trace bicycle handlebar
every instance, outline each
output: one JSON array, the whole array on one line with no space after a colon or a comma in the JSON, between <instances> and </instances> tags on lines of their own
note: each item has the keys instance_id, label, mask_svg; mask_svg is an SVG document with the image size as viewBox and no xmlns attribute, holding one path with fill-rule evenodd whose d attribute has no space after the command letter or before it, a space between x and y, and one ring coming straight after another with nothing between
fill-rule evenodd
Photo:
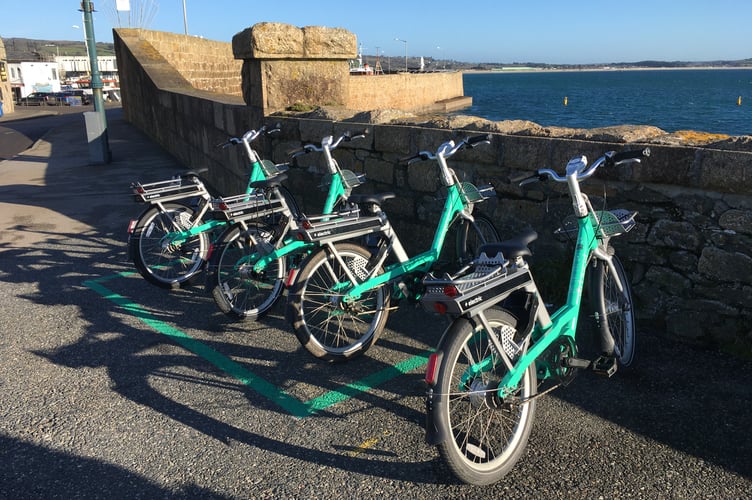
<instances>
[{"instance_id":1,"label":"bicycle handlebar","mask_svg":"<svg viewBox=\"0 0 752 500\"><path fill-rule=\"evenodd\" d=\"M237 145L243 143L250 143L257 139L262 133L268 137L281 131L281 125L278 123L270 127L266 125L257 130L249 130L240 138L234 137L228 138L227 141L218 144L214 147L221 148L225 148L233 145Z\"/></svg>"},{"instance_id":2,"label":"bicycle handlebar","mask_svg":"<svg viewBox=\"0 0 752 500\"><path fill-rule=\"evenodd\" d=\"M332 136L328 136L323 139L320 145L309 143L304 144L302 147L296 148L287 152L288 155L294 157L311 152L324 152L326 149L330 151L335 149L339 146L341 142L349 142L355 139L365 138L370 133L369 129L365 129L355 133L353 133L346 131L335 141Z\"/></svg>"},{"instance_id":3,"label":"bicycle handlebar","mask_svg":"<svg viewBox=\"0 0 752 500\"><path fill-rule=\"evenodd\" d=\"M584 156L573 158L567 165L567 175L576 175L577 182L591 177L595 171L602 166L615 166L626 163L636 162L640 163L641 159L649 157L651 153L650 148L646 148L638 150L631 150L620 152L609 151L595 161L588 169L587 167L587 158ZM536 170L533 174L525 173L515 176L509 178L509 182L515 184L519 183L520 186L534 182L543 181L549 178L557 182L567 182L567 176L562 176L550 168Z\"/></svg>"},{"instance_id":4,"label":"bicycle handlebar","mask_svg":"<svg viewBox=\"0 0 752 500\"><path fill-rule=\"evenodd\" d=\"M441 144L435 153L427 151L422 151L413 155L402 158L398 160L400 163L411 164L417 161L434 160L440 156L445 159L450 157L463 148L471 149L482 143L490 143L491 138L491 134L481 134L483 135L471 136L465 138L455 145L453 140Z\"/></svg>"}]
</instances>

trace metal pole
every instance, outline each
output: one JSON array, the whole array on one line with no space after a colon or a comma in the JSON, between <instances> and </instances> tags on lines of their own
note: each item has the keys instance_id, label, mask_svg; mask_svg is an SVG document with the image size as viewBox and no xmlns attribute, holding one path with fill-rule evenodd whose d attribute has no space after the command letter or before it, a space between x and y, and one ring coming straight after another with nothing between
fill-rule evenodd
<instances>
[{"instance_id":1,"label":"metal pole","mask_svg":"<svg viewBox=\"0 0 752 500\"><path fill-rule=\"evenodd\" d=\"M101 143L101 151L93 151L90 146L90 159L92 163L109 163L111 159L107 134L107 126L103 95L103 85L98 66L92 15L93 10L91 0L82 0L81 5L83 12L85 35L91 70L91 81L90 83L93 95L94 109L98 117L101 128L101 135L99 139Z\"/></svg>"},{"instance_id":2,"label":"metal pole","mask_svg":"<svg viewBox=\"0 0 752 500\"><path fill-rule=\"evenodd\" d=\"M405 72L408 72L408 42L405 40L401 39L397 37L396 39L394 40L399 41L405 44Z\"/></svg>"},{"instance_id":3,"label":"metal pole","mask_svg":"<svg viewBox=\"0 0 752 500\"><path fill-rule=\"evenodd\" d=\"M184 27L185 35L188 35L187 13L186 8L186 0L183 0L183 11L184 23Z\"/></svg>"}]
</instances>

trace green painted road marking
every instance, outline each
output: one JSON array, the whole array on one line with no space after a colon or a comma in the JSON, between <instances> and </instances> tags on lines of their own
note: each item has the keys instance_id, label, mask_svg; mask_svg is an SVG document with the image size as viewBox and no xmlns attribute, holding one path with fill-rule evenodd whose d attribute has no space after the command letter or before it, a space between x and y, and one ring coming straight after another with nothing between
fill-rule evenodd
<instances>
[{"instance_id":1,"label":"green painted road marking","mask_svg":"<svg viewBox=\"0 0 752 500\"><path fill-rule=\"evenodd\" d=\"M132 275L134 272L125 272L92 280L85 280L82 284L94 291L104 298L116 304L157 332L167 336L186 349L199 356L268 399L274 402L295 417L302 418L313 414L352 397L362 392L367 392L381 384L426 364L430 351L413 357L347 385L338 390L331 391L306 402L301 401L245 368L241 365L182 331L156 318L141 306L125 297L110 290L100 283Z\"/></svg>"}]
</instances>

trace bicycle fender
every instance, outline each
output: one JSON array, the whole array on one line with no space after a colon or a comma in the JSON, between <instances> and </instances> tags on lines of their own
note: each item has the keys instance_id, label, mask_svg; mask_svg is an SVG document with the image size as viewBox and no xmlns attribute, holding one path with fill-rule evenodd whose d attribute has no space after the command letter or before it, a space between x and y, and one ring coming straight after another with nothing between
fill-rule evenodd
<instances>
[{"instance_id":1,"label":"bicycle fender","mask_svg":"<svg viewBox=\"0 0 752 500\"><path fill-rule=\"evenodd\" d=\"M431 445L437 445L445 441L452 435L447 425L446 419L441 419L438 413L437 407L444 397L449 397L434 391L435 387L429 384L426 394L426 420L425 424L426 434L426 442ZM453 333L464 328L466 324L473 328L473 322L465 317L460 317L455 319L443 335L437 347L435 352L439 359L439 370L438 379L442 378L443 364L443 355L444 351L443 346L445 339L449 338Z\"/></svg>"}]
</instances>

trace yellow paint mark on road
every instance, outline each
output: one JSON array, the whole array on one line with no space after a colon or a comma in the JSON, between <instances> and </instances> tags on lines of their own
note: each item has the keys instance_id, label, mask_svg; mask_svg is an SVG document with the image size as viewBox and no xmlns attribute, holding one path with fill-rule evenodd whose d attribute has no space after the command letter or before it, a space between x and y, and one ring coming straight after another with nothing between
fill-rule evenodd
<instances>
[{"instance_id":1,"label":"yellow paint mark on road","mask_svg":"<svg viewBox=\"0 0 752 500\"><path fill-rule=\"evenodd\" d=\"M354 457L362 453L371 448L377 444L380 438L373 437L366 440L358 446L348 452L348 456ZM382 437L385 437L391 435L391 430L386 430L382 432Z\"/></svg>"}]
</instances>

